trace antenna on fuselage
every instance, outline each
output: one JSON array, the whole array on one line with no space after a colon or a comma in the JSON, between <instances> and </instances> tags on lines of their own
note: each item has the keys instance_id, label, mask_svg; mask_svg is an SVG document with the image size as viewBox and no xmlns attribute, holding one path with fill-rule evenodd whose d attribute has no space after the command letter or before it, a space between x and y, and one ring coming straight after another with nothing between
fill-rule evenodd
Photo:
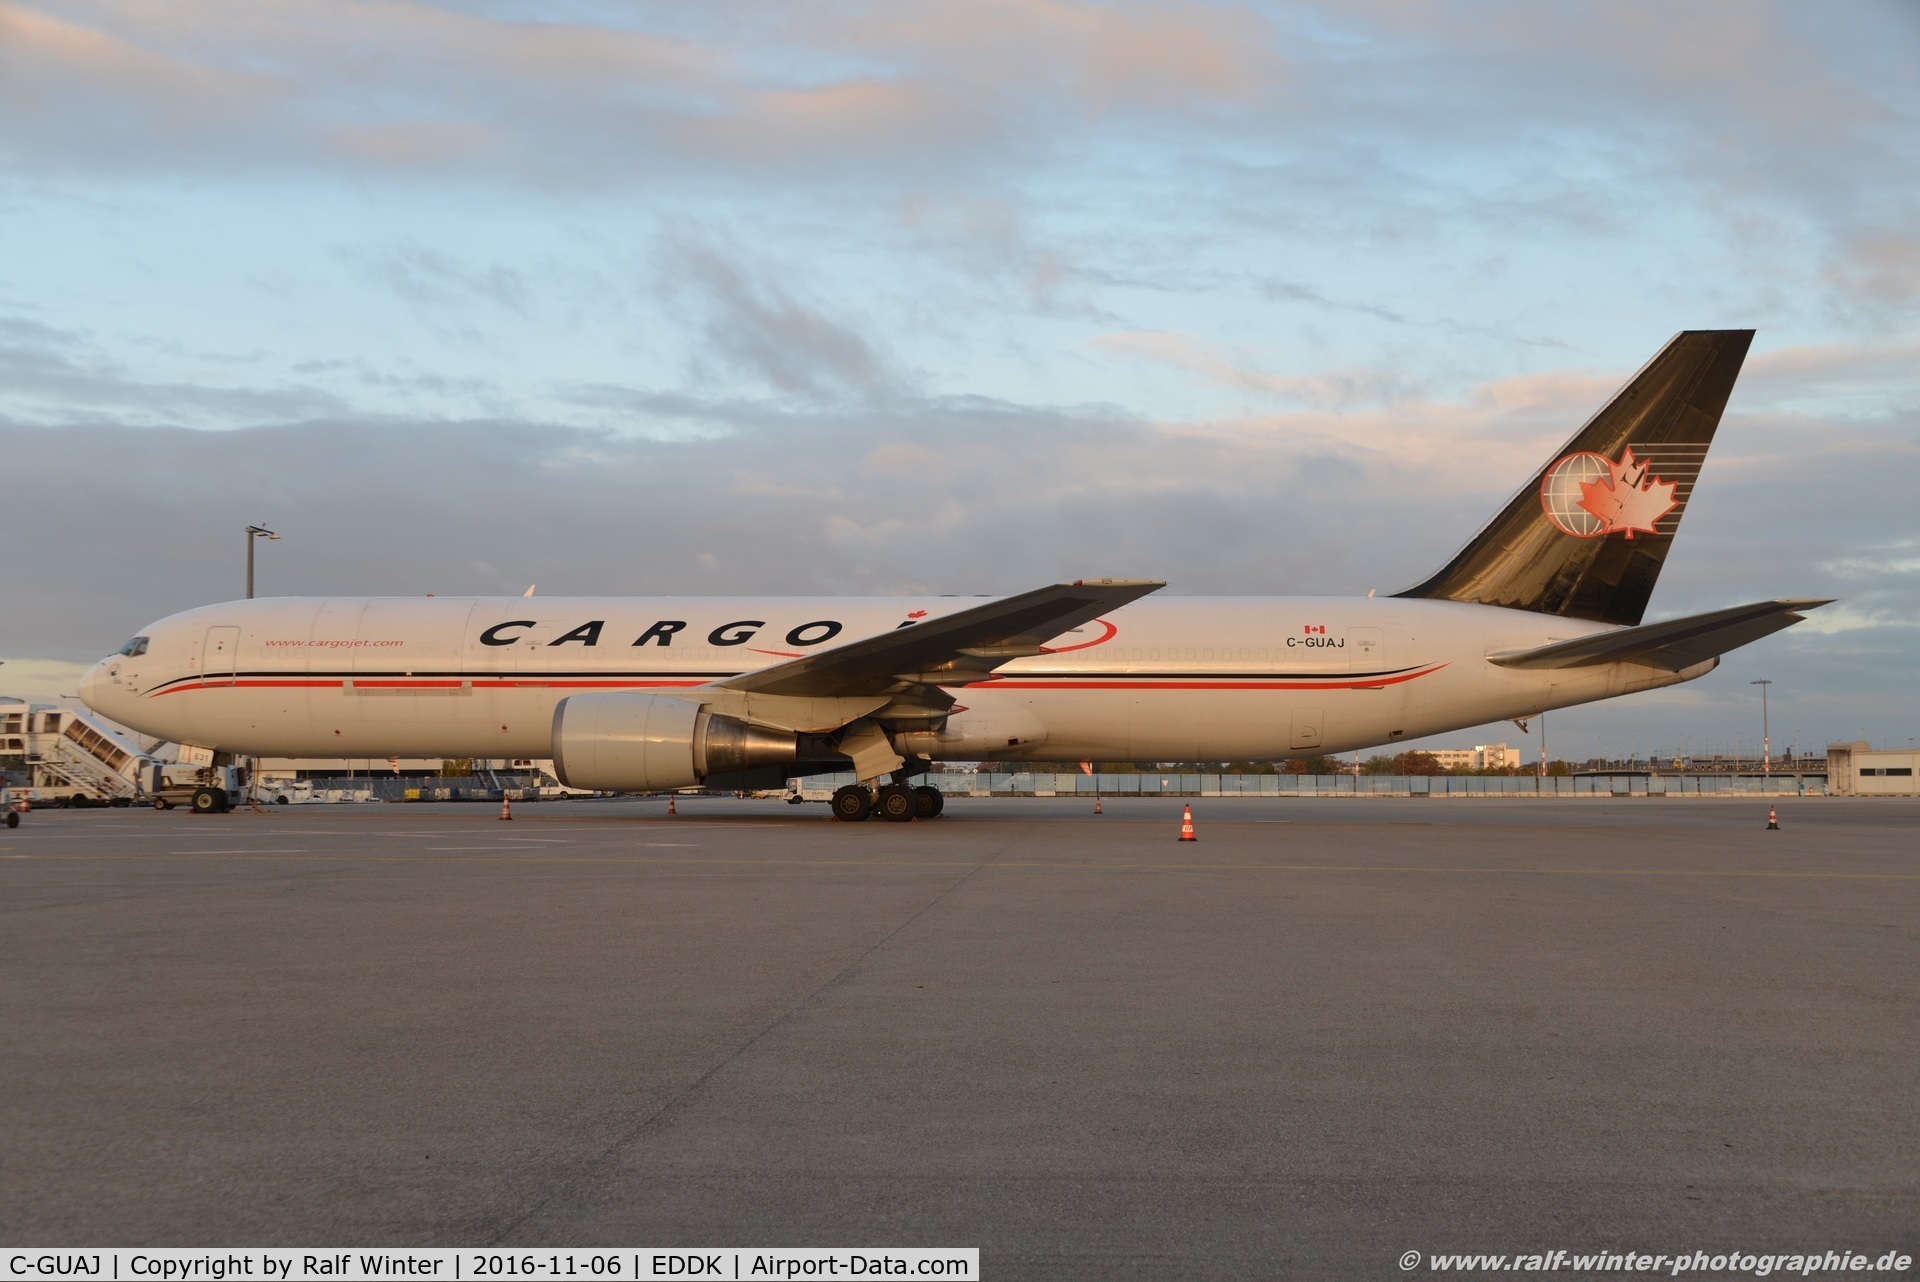
<instances>
[{"instance_id":1,"label":"antenna on fuselage","mask_svg":"<svg viewBox=\"0 0 1920 1282\"><path fill-rule=\"evenodd\" d=\"M537 584L531 584L523 595L524 598L529 598L533 597Z\"/></svg>"}]
</instances>

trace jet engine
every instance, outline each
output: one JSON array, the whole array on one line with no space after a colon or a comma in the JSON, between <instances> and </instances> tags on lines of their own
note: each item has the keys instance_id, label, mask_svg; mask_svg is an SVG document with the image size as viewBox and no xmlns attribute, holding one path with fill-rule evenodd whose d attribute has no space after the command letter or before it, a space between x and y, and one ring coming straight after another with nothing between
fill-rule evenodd
<instances>
[{"instance_id":1,"label":"jet engine","mask_svg":"<svg viewBox=\"0 0 1920 1282\"><path fill-rule=\"evenodd\" d=\"M557 776L566 786L603 791L658 791L696 785L707 778L797 760L798 742L793 732L768 728L708 711L696 703L671 697L633 693L599 693L570 696L555 706L551 751Z\"/></svg>"}]
</instances>

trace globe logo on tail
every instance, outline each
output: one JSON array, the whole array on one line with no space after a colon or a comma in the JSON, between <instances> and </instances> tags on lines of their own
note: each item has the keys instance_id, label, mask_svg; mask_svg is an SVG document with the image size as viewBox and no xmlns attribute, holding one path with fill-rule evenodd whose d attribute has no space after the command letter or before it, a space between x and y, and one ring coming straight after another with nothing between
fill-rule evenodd
<instances>
[{"instance_id":1,"label":"globe logo on tail","mask_svg":"<svg viewBox=\"0 0 1920 1282\"><path fill-rule=\"evenodd\" d=\"M1602 455L1583 451L1562 457L1547 470L1540 487L1543 510L1556 527L1574 537L1591 538L1621 532L1630 540L1637 532L1656 533L1656 523L1676 507L1675 484L1655 478L1648 463L1636 460L1630 445L1617 463Z\"/></svg>"}]
</instances>

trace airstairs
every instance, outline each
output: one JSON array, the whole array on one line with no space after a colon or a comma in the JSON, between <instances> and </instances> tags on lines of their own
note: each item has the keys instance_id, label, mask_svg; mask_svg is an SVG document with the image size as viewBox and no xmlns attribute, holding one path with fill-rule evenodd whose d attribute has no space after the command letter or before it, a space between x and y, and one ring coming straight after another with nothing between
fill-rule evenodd
<instances>
[{"instance_id":1,"label":"airstairs","mask_svg":"<svg viewBox=\"0 0 1920 1282\"><path fill-rule=\"evenodd\" d=\"M142 782L155 764L152 758L121 739L115 727L78 710L0 697L0 754L20 761L29 773L31 794L50 800L78 797L97 804L136 800L142 793Z\"/></svg>"},{"instance_id":2,"label":"airstairs","mask_svg":"<svg viewBox=\"0 0 1920 1282\"><path fill-rule=\"evenodd\" d=\"M37 767L44 780L41 786L50 787L64 795L76 791L96 800L136 799L140 791L137 784L106 764L102 759L63 734L53 739L46 754L36 761L30 758L30 764Z\"/></svg>"}]
</instances>

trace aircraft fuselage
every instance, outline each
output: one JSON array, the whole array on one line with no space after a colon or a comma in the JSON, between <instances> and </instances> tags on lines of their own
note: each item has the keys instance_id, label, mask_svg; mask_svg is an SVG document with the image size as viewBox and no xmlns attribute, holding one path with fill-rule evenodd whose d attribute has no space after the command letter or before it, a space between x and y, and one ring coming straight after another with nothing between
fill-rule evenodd
<instances>
[{"instance_id":1,"label":"aircraft fuselage","mask_svg":"<svg viewBox=\"0 0 1920 1282\"><path fill-rule=\"evenodd\" d=\"M106 658L87 674L80 693L90 707L145 734L237 753L293 757L550 757L555 704L574 693L687 689L979 604L981 597L826 598L260 598L176 613L146 630L143 652ZM1051 652L1006 663L990 679L950 690L958 702L940 733L917 736L913 754L937 760L1253 760L1352 751L1676 683L1710 672L1712 660L1677 673L1626 662L1542 671L1498 667L1488 656L1612 630L1598 623L1481 605L1423 599L1155 597L1136 601L1049 643Z\"/></svg>"}]
</instances>

